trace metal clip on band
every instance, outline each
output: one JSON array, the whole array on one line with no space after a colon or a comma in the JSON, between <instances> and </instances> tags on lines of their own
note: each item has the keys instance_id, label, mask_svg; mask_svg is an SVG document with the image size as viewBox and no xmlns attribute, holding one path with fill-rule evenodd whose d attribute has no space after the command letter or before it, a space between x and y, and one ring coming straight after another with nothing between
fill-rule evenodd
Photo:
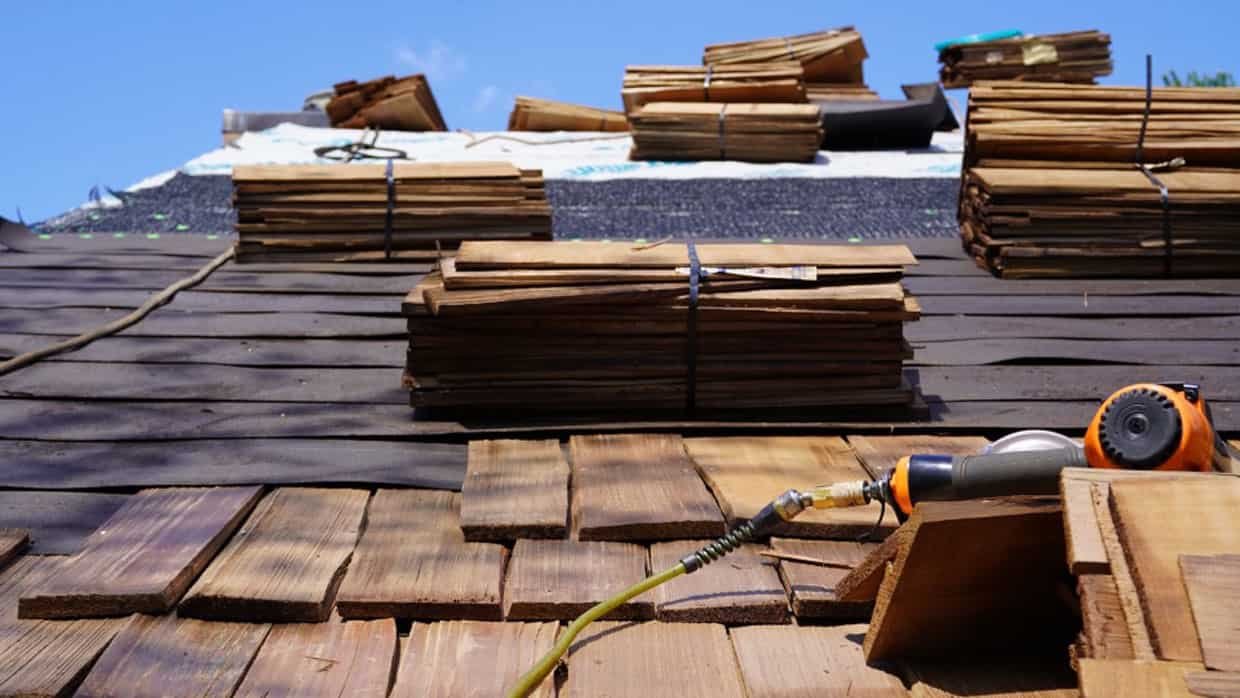
<instances>
[{"instance_id":1,"label":"metal clip on band","mask_svg":"<svg viewBox=\"0 0 1240 698\"><path fill-rule=\"evenodd\" d=\"M722 103L720 109L718 119L718 132L720 156L720 160L726 160L726 141L725 116L727 103Z\"/></svg>"},{"instance_id":2,"label":"metal clip on band","mask_svg":"<svg viewBox=\"0 0 1240 698\"><path fill-rule=\"evenodd\" d=\"M686 379L685 412L692 415L696 405L696 365L697 343L697 311L700 288L701 274L701 266L694 242L690 240L686 242L689 265L689 285L688 312L686 320L686 340L685 349Z\"/></svg>"},{"instance_id":3,"label":"metal clip on band","mask_svg":"<svg viewBox=\"0 0 1240 698\"><path fill-rule=\"evenodd\" d=\"M710 102L710 85L713 75L713 65L707 65L703 88L704 90L704 101Z\"/></svg>"},{"instance_id":4,"label":"metal clip on band","mask_svg":"<svg viewBox=\"0 0 1240 698\"><path fill-rule=\"evenodd\" d=\"M393 159L388 159L386 163L385 174L386 178L387 196L384 230L384 259L391 259L392 249L392 232L395 203L395 189L393 167Z\"/></svg>"},{"instance_id":5,"label":"metal clip on band","mask_svg":"<svg viewBox=\"0 0 1240 698\"><path fill-rule=\"evenodd\" d=\"M1171 223L1169 193L1167 186L1144 164L1144 141L1151 112L1152 96L1152 55L1146 54L1146 84L1144 110L1134 157L1134 166L1159 190L1162 212L1162 231L1164 248L1163 263L1164 276L1171 276L1173 270L1174 238Z\"/></svg>"}]
</instances>

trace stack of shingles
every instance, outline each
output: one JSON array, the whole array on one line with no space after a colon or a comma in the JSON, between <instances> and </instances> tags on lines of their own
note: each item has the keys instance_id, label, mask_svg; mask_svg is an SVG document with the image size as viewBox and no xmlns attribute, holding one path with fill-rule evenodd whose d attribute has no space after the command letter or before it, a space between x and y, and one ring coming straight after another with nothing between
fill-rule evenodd
<instances>
[{"instance_id":1,"label":"stack of shingles","mask_svg":"<svg viewBox=\"0 0 1240 698\"><path fill-rule=\"evenodd\" d=\"M843 98L860 93L863 99L869 91L864 82L863 62L868 56L860 33L850 26L836 29L794 36L771 38L706 46L703 56L703 65L714 66L716 70L735 64L762 63L793 61L802 64L805 85L812 101L820 98L812 95L826 95L830 98Z\"/></svg>"},{"instance_id":2,"label":"stack of shingles","mask_svg":"<svg viewBox=\"0 0 1240 698\"><path fill-rule=\"evenodd\" d=\"M243 261L337 261L353 259L383 259L388 248L394 257L434 256L439 248L452 248L466 239L546 239L550 237L550 214L540 170L520 170L508 162L480 162L472 163L403 163L393 165L390 186L384 164L236 166L233 173L234 203L238 217L238 260Z\"/></svg>"},{"instance_id":3,"label":"stack of shingles","mask_svg":"<svg viewBox=\"0 0 1240 698\"><path fill-rule=\"evenodd\" d=\"M751 162L811 162L816 156L823 135L818 107L808 104L720 103L657 102L646 105L629 117L634 139L630 157L635 160L729 160Z\"/></svg>"},{"instance_id":4,"label":"stack of shingles","mask_svg":"<svg viewBox=\"0 0 1240 698\"><path fill-rule=\"evenodd\" d=\"M388 76L360 83L351 80L334 85L334 95L325 108L333 128L354 128L375 127L383 129L413 131L445 131L447 128L425 75L417 74L399 78Z\"/></svg>"},{"instance_id":5,"label":"stack of shingles","mask_svg":"<svg viewBox=\"0 0 1240 698\"><path fill-rule=\"evenodd\" d=\"M624 113L616 111L524 96L517 96L507 125L508 131L598 131L609 132L628 131L628 125Z\"/></svg>"},{"instance_id":6,"label":"stack of shingles","mask_svg":"<svg viewBox=\"0 0 1240 698\"><path fill-rule=\"evenodd\" d=\"M1110 36L1094 29L1066 33L1028 36L950 45L940 51L940 81L948 88L968 87L980 80L1024 80L1028 81L1094 84L1096 77L1108 75L1112 72Z\"/></svg>"},{"instance_id":7,"label":"stack of shingles","mask_svg":"<svg viewBox=\"0 0 1240 698\"><path fill-rule=\"evenodd\" d=\"M806 91L803 68L800 63L793 61L698 66L634 65L626 67L622 90L622 97L626 112L631 113L648 103L665 102L806 103Z\"/></svg>"},{"instance_id":8,"label":"stack of shingles","mask_svg":"<svg viewBox=\"0 0 1240 698\"><path fill-rule=\"evenodd\" d=\"M959 218L964 246L983 267L1005 277L1126 276L1234 276L1240 268L1240 89L1154 88L1148 121L1144 118L1146 90L1140 88L999 82L978 84L971 90ZM1167 190L1167 217L1159 186L1134 166L1138 157Z\"/></svg>"},{"instance_id":9,"label":"stack of shingles","mask_svg":"<svg viewBox=\"0 0 1240 698\"><path fill-rule=\"evenodd\" d=\"M410 337L406 378L414 406L477 409L628 411L693 408L707 410L908 405L913 395L901 378L902 360L910 356L902 324L919 316L919 307L900 282L904 265L916 263L905 246L697 244L702 279L694 308L690 308L690 258L684 242L639 246L581 242L509 243L465 242L454 260L445 260L408 295L403 305Z\"/></svg>"}]
</instances>

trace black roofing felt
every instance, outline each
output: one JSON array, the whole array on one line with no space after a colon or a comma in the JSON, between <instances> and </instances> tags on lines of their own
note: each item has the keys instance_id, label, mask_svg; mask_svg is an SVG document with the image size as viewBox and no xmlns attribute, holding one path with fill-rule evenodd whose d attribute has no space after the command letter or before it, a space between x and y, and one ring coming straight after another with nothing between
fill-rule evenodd
<instances>
[{"instance_id":1,"label":"black roofing felt","mask_svg":"<svg viewBox=\"0 0 1240 698\"><path fill-rule=\"evenodd\" d=\"M957 235L955 216L958 179L854 178L826 179L787 178L781 179L617 180L594 182L547 180L546 191L553 210L553 230L556 238L656 238L676 236L746 239L874 239L904 237L947 237ZM179 174L161 186L123 194L124 204L120 207L73 211L34 226L37 232L110 233L228 233L236 220L230 204L231 182L228 176L188 176Z\"/></svg>"}]
</instances>

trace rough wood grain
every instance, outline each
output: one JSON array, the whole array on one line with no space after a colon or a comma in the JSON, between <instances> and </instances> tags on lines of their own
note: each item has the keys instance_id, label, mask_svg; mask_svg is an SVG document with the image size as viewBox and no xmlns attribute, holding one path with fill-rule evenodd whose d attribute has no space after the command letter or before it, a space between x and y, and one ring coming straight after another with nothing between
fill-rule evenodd
<instances>
[{"instance_id":1,"label":"rough wood grain","mask_svg":"<svg viewBox=\"0 0 1240 698\"><path fill-rule=\"evenodd\" d=\"M1134 659L1134 647L1123 605L1114 577L1109 574L1080 574L1077 581L1077 589L1081 607L1082 625L1082 635L1091 659Z\"/></svg>"},{"instance_id":2,"label":"rough wood grain","mask_svg":"<svg viewBox=\"0 0 1240 698\"><path fill-rule=\"evenodd\" d=\"M34 620L17 619L18 598L27 591L55 576L64 559L58 557L28 556L20 558L0 572L0 696L68 696L112 638L127 622L122 619L93 619L66 621Z\"/></svg>"},{"instance_id":3,"label":"rough wood grain","mask_svg":"<svg viewBox=\"0 0 1240 698\"><path fill-rule=\"evenodd\" d=\"M255 623L208 622L169 615L159 616L135 615L119 632L86 677L76 695L85 698L159 698L174 693L179 696L231 696L269 631L271 625Z\"/></svg>"},{"instance_id":4,"label":"rough wood grain","mask_svg":"<svg viewBox=\"0 0 1240 698\"><path fill-rule=\"evenodd\" d=\"M54 578L30 591L20 599L19 614L25 618L72 618L128 615L132 613L162 614L173 607L258 502L263 488L256 486L237 488L177 488L144 490L129 498L121 508L88 538L82 551L68 559Z\"/></svg>"},{"instance_id":5,"label":"rough wood grain","mask_svg":"<svg viewBox=\"0 0 1240 698\"><path fill-rule=\"evenodd\" d=\"M391 698L491 698L506 694L519 677L551 648L559 631L556 623L500 623L469 621L446 621L428 624L415 622L404 645ZM552 698L555 694L554 679L547 679L531 696L535 698Z\"/></svg>"},{"instance_id":6,"label":"rough wood grain","mask_svg":"<svg viewBox=\"0 0 1240 698\"><path fill-rule=\"evenodd\" d=\"M1185 675L1185 682L1192 695L1208 698L1234 698L1240 695L1240 673L1236 672L1208 671L1188 671Z\"/></svg>"},{"instance_id":7,"label":"rough wood grain","mask_svg":"<svg viewBox=\"0 0 1240 698\"><path fill-rule=\"evenodd\" d=\"M730 625L753 624L777 624L788 622L788 599L776 568L776 561L759 555L762 546L751 544L742 547L720 560L695 573L679 577L654 589L656 619L669 622L710 622ZM688 540L657 543L650 547L651 572L658 572L673 566L682 558L710 542L706 540Z\"/></svg>"},{"instance_id":8,"label":"rough wood grain","mask_svg":"<svg viewBox=\"0 0 1240 698\"><path fill-rule=\"evenodd\" d=\"M236 693L236 698L295 698L301 696L319 696L323 698L386 698L396 664L397 630L393 619L342 622L337 618L323 623L284 624L273 626Z\"/></svg>"},{"instance_id":9,"label":"rough wood grain","mask_svg":"<svg viewBox=\"0 0 1240 698\"><path fill-rule=\"evenodd\" d=\"M612 596L644 578L649 572L645 547L628 543L591 541L519 540L514 547L504 587L505 617L511 620L571 620L592 606ZM614 619L641 619L654 617L655 592L649 592L625 603L606 617Z\"/></svg>"},{"instance_id":10,"label":"rough wood grain","mask_svg":"<svg viewBox=\"0 0 1240 698\"><path fill-rule=\"evenodd\" d=\"M316 622L328 619L340 580L363 523L369 492L361 490L301 488L280 488L263 498L242 527L189 590L178 608L182 616L219 620L294 622Z\"/></svg>"},{"instance_id":11,"label":"rough wood grain","mask_svg":"<svg viewBox=\"0 0 1240 698\"><path fill-rule=\"evenodd\" d=\"M1069 568L1073 574L1108 574L1111 568L1106 548L1102 540L1090 482L1086 480L1073 478L1070 473L1065 473L1059 480L1064 509L1064 526Z\"/></svg>"},{"instance_id":12,"label":"rough wood grain","mask_svg":"<svg viewBox=\"0 0 1240 698\"><path fill-rule=\"evenodd\" d=\"M1226 671L1240 671L1240 555L1180 555L1179 562L1184 586L1189 600L1204 663L1207 669Z\"/></svg>"},{"instance_id":13,"label":"rough wood grain","mask_svg":"<svg viewBox=\"0 0 1240 698\"><path fill-rule=\"evenodd\" d=\"M654 695L679 696L710 696L714 698L742 698L745 691L734 653L723 626L715 624L645 623L604 622L590 625L574 643L568 655L568 677L559 693L560 698L606 695L610 698L649 698Z\"/></svg>"},{"instance_id":14,"label":"rough wood grain","mask_svg":"<svg viewBox=\"0 0 1240 698\"><path fill-rule=\"evenodd\" d=\"M864 696L873 698L900 697L908 695L903 684L895 675L866 665L861 647L866 630L864 623L831 627L777 627L763 626L736 628L731 631L731 639L750 698L844 698L848 696Z\"/></svg>"},{"instance_id":15,"label":"rough wood grain","mask_svg":"<svg viewBox=\"0 0 1240 698\"><path fill-rule=\"evenodd\" d=\"M519 538L564 538L567 529L569 469L558 440L482 440L470 442L468 462L461 498L461 528L467 541L507 541Z\"/></svg>"},{"instance_id":16,"label":"rough wood grain","mask_svg":"<svg viewBox=\"0 0 1240 698\"><path fill-rule=\"evenodd\" d=\"M750 518L777 496L791 487L807 487L824 483L865 479L867 474L848 445L840 437L800 437L743 436L686 439L685 446L716 498L731 527ZM870 506L828 510L809 510L775 529L778 534L806 538L855 537L870 530L878 519L879 507L876 503ZM891 521L880 527L880 531L889 531L895 524Z\"/></svg>"},{"instance_id":17,"label":"rough wood grain","mask_svg":"<svg viewBox=\"0 0 1240 698\"><path fill-rule=\"evenodd\" d=\"M0 571L29 547L30 541L29 531L25 529L7 528L0 528Z\"/></svg>"},{"instance_id":18,"label":"rough wood grain","mask_svg":"<svg viewBox=\"0 0 1240 698\"><path fill-rule=\"evenodd\" d=\"M865 644L867 661L950 655L958 652L1046 646L1052 642L1065 647L1075 633L1075 612L1063 601L1064 578L1062 512L1058 498L1021 498L919 503L907 523L894 564L881 583ZM1012 626L1026 629L1018 635L1010 632Z\"/></svg>"},{"instance_id":19,"label":"rough wood grain","mask_svg":"<svg viewBox=\"0 0 1240 698\"><path fill-rule=\"evenodd\" d=\"M1194 695L1189 690L1185 679L1186 673L1202 670L1202 665L1198 663L1140 660L1129 661L1115 660L1080 659L1078 672L1082 698L1133 698L1139 696L1163 698L1189 698Z\"/></svg>"},{"instance_id":20,"label":"rough wood grain","mask_svg":"<svg viewBox=\"0 0 1240 698\"><path fill-rule=\"evenodd\" d=\"M837 594L837 586L850 572L849 568L862 563L870 553L879 548L879 544L865 544L849 541L820 541L774 538L770 541L772 549L777 552L794 554L840 564L839 568L780 559L779 568L786 588L791 596L793 613L799 618L868 619L872 605L870 599L859 601L843 601Z\"/></svg>"},{"instance_id":21,"label":"rough wood grain","mask_svg":"<svg viewBox=\"0 0 1240 698\"><path fill-rule=\"evenodd\" d=\"M847 440L862 464L872 477L878 477L894 467L899 459L908 455L921 454L971 455L980 453L989 442L984 437L968 436L930 436L920 435L898 436L878 436L850 435Z\"/></svg>"},{"instance_id":22,"label":"rough wood grain","mask_svg":"<svg viewBox=\"0 0 1240 698\"><path fill-rule=\"evenodd\" d=\"M842 578L835 585L835 592L839 601L850 602L871 602L877 597L879 588L889 568L894 561L899 550L904 529L897 529L894 533L873 549Z\"/></svg>"},{"instance_id":23,"label":"rough wood grain","mask_svg":"<svg viewBox=\"0 0 1240 698\"><path fill-rule=\"evenodd\" d=\"M650 540L715 537L724 534L724 521L715 500L702 482L677 435L650 434L573 436L570 441L572 464L572 512L575 531L581 540Z\"/></svg>"},{"instance_id":24,"label":"rough wood grain","mask_svg":"<svg viewBox=\"0 0 1240 698\"><path fill-rule=\"evenodd\" d=\"M1077 686L1077 678L1063 655L1042 657L989 657L981 661L972 661L962 658L954 660L902 663L903 672L911 685L909 693L915 698L1079 698L1081 694Z\"/></svg>"},{"instance_id":25,"label":"rough wood grain","mask_svg":"<svg viewBox=\"0 0 1240 698\"><path fill-rule=\"evenodd\" d=\"M385 617L427 619L445 618L495 620L502 618L501 583L506 554L503 546L487 543L466 543L461 531L459 513L462 495L452 492L425 490L380 490L371 502L366 530L358 545L338 597L339 614L347 618L372 618Z\"/></svg>"},{"instance_id":26,"label":"rough wood grain","mask_svg":"<svg viewBox=\"0 0 1240 698\"><path fill-rule=\"evenodd\" d=\"M1114 481L1110 485L1110 495L1116 523L1146 615L1154 648L1161 659L1200 662L1202 656L1187 596L1181 579L1178 558L1181 554L1208 555L1240 552L1240 531L1234 524L1235 511L1240 510L1240 481L1230 476L1199 475L1174 479Z\"/></svg>"}]
</instances>

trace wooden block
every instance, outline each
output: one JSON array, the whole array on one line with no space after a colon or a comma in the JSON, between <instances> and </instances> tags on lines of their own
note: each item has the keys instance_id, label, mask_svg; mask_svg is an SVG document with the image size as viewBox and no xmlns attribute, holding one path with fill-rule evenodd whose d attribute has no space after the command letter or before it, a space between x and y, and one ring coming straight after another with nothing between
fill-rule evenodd
<instances>
[{"instance_id":1,"label":"wooden block","mask_svg":"<svg viewBox=\"0 0 1240 698\"><path fill-rule=\"evenodd\" d=\"M507 694L516 681L554 645L559 628L557 623L502 623L471 621L448 621L427 624L415 623L404 646L391 698L490 698ZM555 695L554 679L550 678L530 695L534 698L550 698Z\"/></svg>"},{"instance_id":2,"label":"wooden block","mask_svg":"<svg viewBox=\"0 0 1240 698\"><path fill-rule=\"evenodd\" d=\"M749 698L844 698L848 696L864 696L876 698L908 696L903 684L896 676L866 665L861 648L866 629L864 623L832 627L762 626L735 628L730 634Z\"/></svg>"},{"instance_id":3,"label":"wooden block","mask_svg":"<svg viewBox=\"0 0 1240 698\"><path fill-rule=\"evenodd\" d=\"M644 547L629 543L586 541L519 540L514 547L504 589L504 616L510 620L571 620L589 608L645 578L648 574L647 553ZM623 604L607 617L617 619L654 618L654 592L648 592Z\"/></svg>"},{"instance_id":4,"label":"wooden block","mask_svg":"<svg viewBox=\"0 0 1240 698\"><path fill-rule=\"evenodd\" d=\"M875 548L871 549L862 561L858 563L841 579L835 583L835 592L838 600L846 602L872 602L877 596L880 585L889 567L893 564L900 547L900 538L904 529L898 529Z\"/></svg>"},{"instance_id":5,"label":"wooden block","mask_svg":"<svg viewBox=\"0 0 1240 698\"><path fill-rule=\"evenodd\" d=\"M697 473L679 436L663 434L573 436L570 441L572 460L572 507L575 531L581 540L652 540L717 537L725 532L724 521L717 504Z\"/></svg>"},{"instance_id":6,"label":"wooden block","mask_svg":"<svg viewBox=\"0 0 1240 698\"><path fill-rule=\"evenodd\" d=\"M1210 671L1190 671L1185 674L1185 682L1189 690L1193 695L1209 698L1234 698L1240 695L1240 673L1234 672Z\"/></svg>"},{"instance_id":7,"label":"wooden block","mask_svg":"<svg viewBox=\"0 0 1240 698\"><path fill-rule=\"evenodd\" d=\"M1200 662L1202 657L1187 595L1181 579L1178 558L1180 554L1209 555L1240 552L1240 528L1235 527L1235 512L1240 510L1240 480L1227 476L1202 475L1171 480L1133 480L1111 482L1110 490L1117 531L1124 546L1147 619L1154 648L1161 659Z\"/></svg>"},{"instance_id":8,"label":"wooden block","mask_svg":"<svg viewBox=\"0 0 1240 698\"><path fill-rule=\"evenodd\" d=\"M236 692L236 698L294 698L298 696L318 696L370 698L386 698L395 669L397 637L396 623L392 619L342 622L338 617L325 622L274 625Z\"/></svg>"},{"instance_id":9,"label":"wooden block","mask_svg":"<svg viewBox=\"0 0 1240 698\"><path fill-rule=\"evenodd\" d=\"M1202 664L1194 663L1141 660L1113 660L1081 659L1078 671L1081 693L1084 698L1136 698L1140 697L1161 698L1188 698L1193 695L1189 690L1185 678L1186 673L1203 670Z\"/></svg>"},{"instance_id":10,"label":"wooden block","mask_svg":"<svg viewBox=\"0 0 1240 698\"><path fill-rule=\"evenodd\" d=\"M45 582L56 574L64 559L55 557L26 556L15 561L0 573L0 696L58 696L71 694L74 687L114 636L127 622L123 619L92 619L64 621L18 619L18 600L27 590Z\"/></svg>"},{"instance_id":11,"label":"wooden block","mask_svg":"<svg viewBox=\"0 0 1240 698\"><path fill-rule=\"evenodd\" d=\"M1064 577L1062 511L1058 497L1017 497L957 502L921 502L915 509L900 537L899 550L892 567L881 583L865 644L867 662L981 651L1068 645L1076 631L1075 611L1063 601ZM1011 633L1013 627L1023 628L1020 634Z\"/></svg>"},{"instance_id":12,"label":"wooden block","mask_svg":"<svg viewBox=\"0 0 1240 698\"><path fill-rule=\"evenodd\" d=\"M710 696L714 698L741 698L745 692L736 658L723 626L718 624L640 623L602 622L588 627L571 647L568 657L568 677L559 693L560 698L606 695L610 698L648 698L652 696Z\"/></svg>"},{"instance_id":13,"label":"wooden block","mask_svg":"<svg viewBox=\"0 0 1240 698\"><path fill-rule=\"evenodd\" d=\"M847 439L863 466L873 478L879 477L889 470L893 469L900 458L915 454L973 455L980 453L990 442L983 437L967 436L934 436L918 435L896 436L873 436L849 435Z\"/></svg>"},{"instance_id":14,"label":"wooden block","mask_svg":"<svg viewBox=\"0 0 1240 698\"><path fill-rule=\"evenodd\" d=\"M1077 586L1082 618L1082 633L1091 658L1098 659L1134 659L1133 642L1118 589L1114 577L1108 574L1083 574L1078 577Z\"/></svg>"},{"instance_id":15,"label":"wooden block","mask_svg":"<svg viewBox=\"0 0 1240 698\"><path fill-rule=\"evenodd\" d=\"M262 487L229 488L176 488L144 490L133 496L88 538L82 550L68 559L54 578L32 590L20 600L19 615L32 618L71 618L127 615L133 613L162 614L172 608L258 502Z\"/></svg>"},{"instance_id":16,"label":"wooden block","mask_svg":"<svg viewBox=\"0 0 1240 698\"><path fill-rule=\"evenodd\" d=\"M902 663L902 668L911 686L909 694L917 698L1080 698L1076 675L1063 655L1042 657L1016 657L988 658L983 661L957 660Z\"/></svg>"},{"instance_id":17,"label":"wooden block","mask_svg":"<svg viewBox=\"0 0 1240 698\"><path fill-rule=\"evenodd\" d=\"M364 490L308 488L280 488L265 497L255 508L247 521L186 594L178 609L181 616L218 620L294 622L318 622L328 619L340 580L358 537L370 494Z\"/></svg>"},{"instance_id":18,"label":"wooden block","mask_svg":"<svg viewBox=\"0 0 1240 698\"><path fill-rule=\"evenodd\" d=\"M656 619L669 622L710 622L730 625L751 624L776 624L788 622L788 599L776 568L776 561L758 554L765 547L750 543L697 572L679 577L654 589ZM683 557L711 542L709 540L663 542L652 545L650 551L652 572L658 572L673 566Z\"/></svg>"},{"instance_id":19,"label":"wooden block","mask_svg":"<svg viewBox=\"0 0 1240 698\"><path fill-rule=\"evenodd\" d=\"M1109 559L1101 536L1089 480L1074 479L1065 473L1060 483L1064 509L1064 523L1069 567L1073 574L1107 574L1111 571Z\"/></svg>"},{"instance_id":20,"label":"wooden block","mask_svg":"<svg viewBox=\"0 0 1240 698\"><path fill-rule=\"evenodd\" d=\"M1226 671L1240 671L1240 555L1217 555L1213 556L1181 555L1179 559L1183 582L1189 600L1204 663L1207 669Z\"/></svg>"},{"instance_id":21,"label":"wooden block","mask_svg":"<svg viewBox=\"0 0 1240 698\"><path fill-rule=\"evenodd\" d=\"M483 440L470 442L467 470L461 492L461 525L466 541L509 541L521 538L565 538L568 515L568 486L570 470L558 440Z\"/></svg>"},{"instance_id":22,"label":"wooden block","mask_svg":"<svg viewBox=\"0 0 1240 698\"><path fill-rule=\"evenodd\" d=\"M841 601L836 592L836 585L849 574L850 569L863 562L869 552L879 548L879 544L866 544L844 541L820 541L774 538L771 542L772 551L816 559L836 565L829 566L783 559L779 563L781 574L792 601L793 612L799 618L868 619L873 599L859 601Z\"/></svg>"},{"instance_id":23,"label":"wooden block","mask_svg":"<svg viewBox=\"0 0 1240 698\"><path fill-rule=\"evenodd\" d=\"M369 618L388 617L421 619L458 618L497 620L502 619L501 584L506 554L503 546L487 543L466 543L461 530L459 514L462 495L453 492L426 490L379 490L370 506L366 531L358 545L338 597L338 611L345 618Z\"/></svg>"},{"instance_id":24,"label":"wooden block","mask_svg":"<svg viewBox=\"0 0 1240 698\"><path fill-rule=\"evenodd\" d=\"M254 623L208 622L169 615L159 616L135 615L116 636L86 677L76 695L85 698L124 696L131 698L158 698L172 694L184 696L231 696L270 629L271 625Z\"/></svg>"},{"instance_id":25,"label":"wooden block","mask_svg":"<svg viewBox=\"0 0 1240 698\"><path fill-rule=\"evenodd\" d=\"M1106 481L1093 481L1091 485L1091 493L1094 503L1099 532L1106 550L1122 613L1132 648L1133 658L1139 660L1153 659L1155 655L1145 616L1127 558L1116 529L1110 498L1110 484Z\"/></svg>"},{"instance_id":26,"label":"wooden block","mask_svg":"<svg viewBox=\"0 0 1240 698\"><path fill-rule=\"evenodd\" d=\"M739 524L755 515L770 501L789 488L806 488L825 483L868 479L868 475L848 445L840 437L790 437L742 436L686 439L685 446L716 498L730 526ZM776 529L777 534L803 538L854 538L869 531L878 520L880 509L877 503L869 506L827 510L809 510ZM894 515L882 528L885 532L894 528Z\"/></svg>"},{"instance_id":27,"label":"wooden block","mask_svg":"<svg viewBox=\"0 0 1240 698\"><path fill-rule=\"evenodd\" d=\"M29 531L25 529L5 528L0 528L0 569L2 569L21 554L30 545L30 538Z\"/></svg>"}]
</instances>

